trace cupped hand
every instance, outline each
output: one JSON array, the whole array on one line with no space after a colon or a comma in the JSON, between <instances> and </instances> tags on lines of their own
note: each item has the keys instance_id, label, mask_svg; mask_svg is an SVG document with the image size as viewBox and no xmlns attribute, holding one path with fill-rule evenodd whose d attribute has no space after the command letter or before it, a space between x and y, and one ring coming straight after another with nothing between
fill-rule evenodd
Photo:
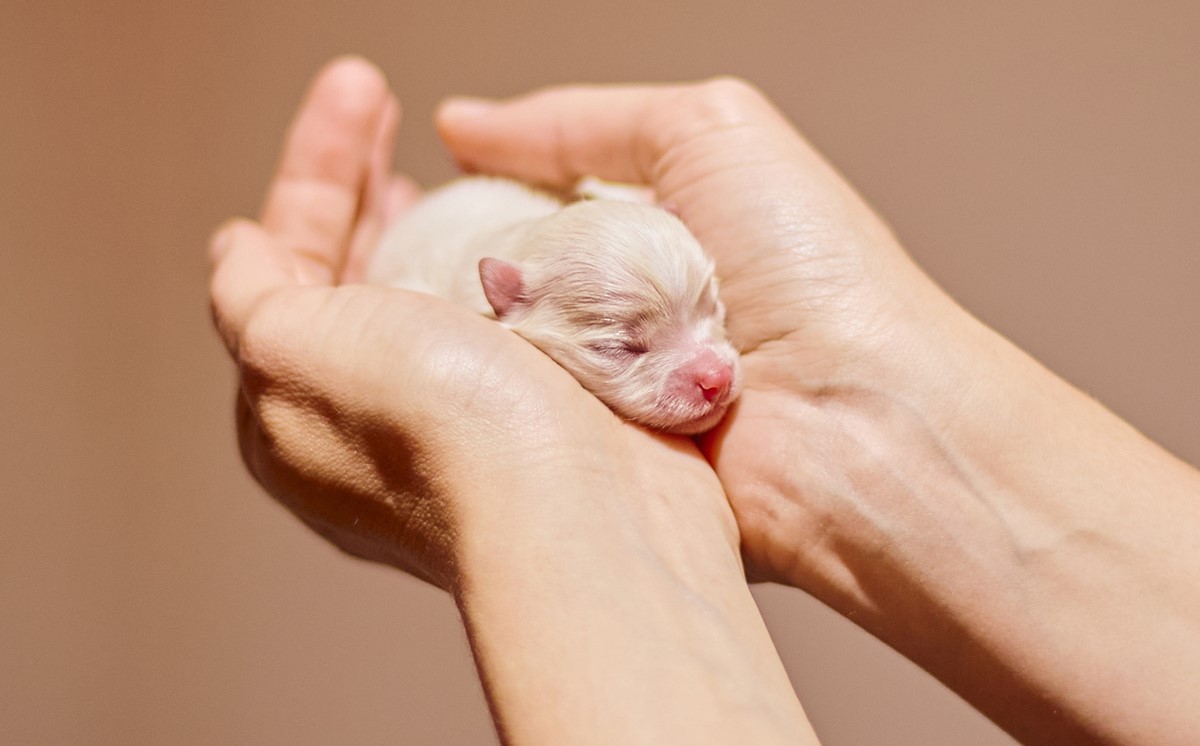
<instances>
[{"instance_id":1,"label":"cupped hand","mask_svg":"<svg viewBox=\"0 0 1200 746\"><path fill-rule=\"evenodd\" d=\"M444 588L456 587L463 537L484 531L499 534L547 514L547 506L571 496L546 493L563 484L599 483L601 492L636 495L668 482L718 524L727 549L737 546L736 530L712 473L690 441L660 437L620 422L553 362L510 332L467 311L423 294L357 284L364 262L386 222L418 195L410 181L389 174L399 106L379 71L359 59L332 62L317 77L294 122L259 222L238 219L227 224L212 240L211 300L217 327L239 369L238 426L243 458L257 481L308 525L350 554L395 565Z\"/></svg>"},{"instance_id":2,"label":"cupped hand","mask_svg":"<svg viewBox=\"0 0 1200 746\"><path fill-rule=\"evenodd\" d=\"M930 366L931 332L954 325L965 315L914 265L879 219L754 87L733 78L679 86L585 87L549 89L507 102L461 99L448 101L439 113L440 133L453 154L466 168L564 188L585 176L650 185L661 204L676 212L714 258L728 315L728 336L743 353L744 393L721 427L700 441L725 488L738 520L750 577L801 585L832 602L853 555L878 555L871 545L890 541L879 520L855 520L885 504L893 484L864 482L879 479L875 465L885 458L921 458L933 445L913 434L921 430L917 385Z\"/></svg>"}]
</instances>

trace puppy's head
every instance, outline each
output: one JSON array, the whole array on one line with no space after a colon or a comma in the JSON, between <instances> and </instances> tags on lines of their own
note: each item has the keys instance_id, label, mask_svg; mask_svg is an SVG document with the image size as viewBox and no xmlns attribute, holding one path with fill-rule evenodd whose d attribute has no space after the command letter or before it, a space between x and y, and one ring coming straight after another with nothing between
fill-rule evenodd
<instances>
[{"instance_id":1,"label":"puppy's head","mask_svg":"<svg viewBox=\"0 0 1200 746\"><path fill-rule=\"evenodd\" d=\"M718 297L712 263L680 221L660 208L621 202L592 201L572 204L531 228L521 262L482 259L479 270L485 294L500 321L544 351L577 378L581 384L625 418L658 429L681 434L702 433L715 425L741 390L737 353L724 337L724 309Z\"/></svg>"}]
</instances>

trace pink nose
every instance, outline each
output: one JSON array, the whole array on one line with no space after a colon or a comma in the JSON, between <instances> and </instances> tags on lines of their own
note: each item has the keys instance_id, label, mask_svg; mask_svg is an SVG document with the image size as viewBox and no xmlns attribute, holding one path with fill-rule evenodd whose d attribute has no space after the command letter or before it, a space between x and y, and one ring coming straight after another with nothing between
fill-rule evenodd
<instances>
[{"instance_id":1,"label":"pink nose","mask_svg":"<svg viewBox=\"0 0 1200 746\"><path fill-rule=\"evenodd\" d=\"M732 371L728 365L724 365L723 367L709 371L697 378L696 383L701 390L706 401L711 402L719 398L728 390L732 375Z\"/></svg>"},{"instance_id":2,"label":"pink nose","mask_svg":"<svg viewBox=\"0 0 1200 746\"><path fill-rule=\"evenodd\" d=\"M710 349L706 349L699 354L690 367L692 379L695 385L700 391L706 401L713 402L723 397L729 390L732 380L733 373L731 365L723 360Z\"/></svg>"}]
</instances>

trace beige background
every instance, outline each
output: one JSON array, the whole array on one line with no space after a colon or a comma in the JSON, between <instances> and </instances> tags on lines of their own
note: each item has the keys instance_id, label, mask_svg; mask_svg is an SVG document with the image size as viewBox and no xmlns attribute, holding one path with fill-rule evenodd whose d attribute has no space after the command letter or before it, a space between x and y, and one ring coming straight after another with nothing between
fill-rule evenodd
<instances>
[{"instance_id":1,"label":"beige background","mask_svg":"<svg viewBox=\"0 0 1200 746\"><path fill-rule=\"evenodd\" d=\"M242 472L233 441L230 367L208 326L203 248L207 232L227 214L255 212L288 118L314 68L339 51L363 52L388 71L408 110L399 162L426 184L453 174L428 124L434 102L448 93L508 94L555 81L670 80L736 72L758 82L888 218L917 259L965 305L1190 462L1200 462L1200 293L1200 6L1192 2L840 3L548 2L313 3L304 10L285 2L5 2L0 9L0 626L0 742L18 744L418 744L495 742L455 612L447 597L387 569L354 563L323 544L264 496ZM1009 739L923 673L797 591L765 587L756 592L805 706L827 744L1002 744Z\"/></svg>"}]
</instances>

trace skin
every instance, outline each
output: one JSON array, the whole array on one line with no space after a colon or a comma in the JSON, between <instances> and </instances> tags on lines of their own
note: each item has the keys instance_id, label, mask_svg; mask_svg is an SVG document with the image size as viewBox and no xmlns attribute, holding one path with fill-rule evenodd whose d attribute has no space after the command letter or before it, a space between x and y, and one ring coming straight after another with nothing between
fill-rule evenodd
<instances>
[{"instance_id":1,"label":"skin","mask_svg":"<svg viewBox=\"0 0 1200 746\"><path fill-rule=\"evenodd\" d=\"M511 332L465 308L422 294L355 283L385 222L417 197L411 183L386 176L399 109L380 73L359 59L335 61L319 74L290 131L279 170L259 221L233 220L212 241L211 296L216 325L240 371L237 417L243 458L254 477L307 525L351 555L393 565L452 592L460 608L498 731L507 743L555 743L811 743L816 742L745 584L734 519L716 477L692 441L653 434L622 422L555 363Z\"/></svg>"},{"instance_id":2,"label":"skin","mask_svg":"<svg viewBox=\"0 0 1200 746\"><path fill-rule=\"evenodd\" d=\"M1032 743L1194 743L1200 741L1200 476L956 306L912 263L884 225L755 89L734 79L685 86L557 88L506 102L452 100L439 111L438 127L453 156L470 169L566 188L583 174L653 186L717 261L730 338L743 351L743 396L698 452L687 442L652 435L617 422L537 357L432 300L354 287L356 255L410 191L401 181L386 187L388 117L396 117L378 75L359 61L326 70L297 123L261 226L239 222L216 251L213 300L222 332L242 367L242 439L252 473L280 500L333 541L362 557L391 561L456 593L502 733L516 740L619 740L631 734L678 735L696 717L698 741L793 741L812 738L736 574L739 547L747 575L804 588L914 660L1019 738ZM302 127L334 70L362 85L372 79L376 98L352 112L333 105L337 126ZM618 614L589 615L618 599L637 623L626 640L655 640L653 670L621 643ZM581 588L558 571L557 558L586 565L598 588ZM569 540L639 552L554 554ZM584 497L565 501L542 489L532 474ZM588 676L571 676L572 656L594 651ZM553 686L556 714L535 706L540 686ZM549 658L525 638L547 636L563 645ZM403 339L412 355L383 357L387 342ZM640 697L624 698L616 681L638 680ZM568 714L606 712L573 731ZM721 635L705 640L704 620L721 620ZM295 167L298 162L337 172L332 179ZM549 620L520 615L559 604ZM505 495L478 487L514 479ZM541 590L556 604L523 605ZM530 552L557 562L522 564Z\"/></svg>"}]
</instances>

